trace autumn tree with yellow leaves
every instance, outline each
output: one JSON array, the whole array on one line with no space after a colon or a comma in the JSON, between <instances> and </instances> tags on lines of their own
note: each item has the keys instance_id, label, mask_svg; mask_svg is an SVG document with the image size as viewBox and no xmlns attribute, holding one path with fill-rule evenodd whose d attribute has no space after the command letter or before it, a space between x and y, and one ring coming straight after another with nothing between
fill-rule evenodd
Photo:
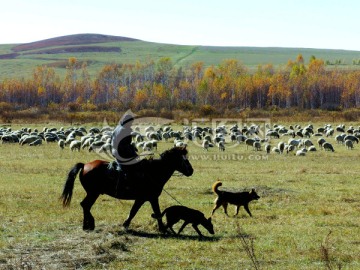
<instances>
[{"instance_id":1,"label":"autumn tree with yellow leaves","mask_svg":"<svg viewBox=\"0 0 360 270\"><path fill-rule=\"evenodd\" d=\"M70 108L78 110L125 110L131 108L135 110L150 109L158 111L163 110L171 111L175 109L190 110L197 110L203 106L209 109L218 111L233 110L237 112L246 109L290 108L309 109L335 109L360 107L360 70L340 70L336 69L328 70L324 61L313 56L306 62L302 55L298 55L295 60L289 60L287 64L276 70L271 64L260 65L256 71L249 71L240 61L233 59L227 59L216 66L205 66L203 62L196 62L187 67L178 67L167 57L162 58L156 62L148 58L143 62L138 61L134 64L106 64L93 78L89 75L86 62L80 62L75 58L70 58L66 67L66 73L64 78L60 78L52 67L39 66L34 69L32 77L28 79L5 79L0 82L0 102L5 109L7 105L23 109L32 107L47 108Z\"/></svg>"}]
</instances>

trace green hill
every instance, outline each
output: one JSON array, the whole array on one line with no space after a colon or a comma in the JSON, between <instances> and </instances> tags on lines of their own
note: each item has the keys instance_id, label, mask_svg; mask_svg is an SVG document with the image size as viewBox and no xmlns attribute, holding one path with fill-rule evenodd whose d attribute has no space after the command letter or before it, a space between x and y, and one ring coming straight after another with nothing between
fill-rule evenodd
<instances>
[{"instance_id":1,"label":"green hill","mask_svg":"<svg viewBox=\"0 0 360 270\"><path fill-rule=\"evenodd\" d=\"M288 48L235 47L188 46L147 42L130 38L95 34L79 34L53 38L25 44L12 44L0 45L0 79L15 77L29 77L32 73L35 66L42 65L53 66L58 74L64 75L67 61L71 57L75 57L80 61L87 61L90 75L95 75L105 65L111 63L136 63L136 61L145 62L149 60L156 61L163 57L170 57L175 66L188 66L195 62L203 61L205 66L216 65L226 59L236 59L241 62L251 70L255 70L258 65L272 63L275 67L284 66L290 59L295 60L298 54L302 54L306 63L312 55L330 63L337 63L340 68L347 69L359 68L352 63L360 60L360 51L355 51L320 49Z\"/></svg>"}]
</instances>

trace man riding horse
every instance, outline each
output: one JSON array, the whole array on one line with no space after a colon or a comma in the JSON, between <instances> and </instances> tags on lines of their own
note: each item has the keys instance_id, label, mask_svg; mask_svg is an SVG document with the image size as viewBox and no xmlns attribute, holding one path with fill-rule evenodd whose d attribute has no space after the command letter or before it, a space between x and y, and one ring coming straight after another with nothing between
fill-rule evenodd
<instances>
[{"instance_id":1,"label":"man riding horse","mask_svg":"<svg viewBox=\"0 0 360 270\"><path fill-rule=\"evenodd\" d=\"M114 130L112 136L111 144L112 148L112 155L116 160L118 165L116 170L124 172L124 174L135 172L135 169L139 167L134 165L138 163L142 160L138 156L136 147L132 143L132 130L131 126L134 120L134 116L130 113L126 112L119 122L118 126Z\"/></svg>"}]
</instances>

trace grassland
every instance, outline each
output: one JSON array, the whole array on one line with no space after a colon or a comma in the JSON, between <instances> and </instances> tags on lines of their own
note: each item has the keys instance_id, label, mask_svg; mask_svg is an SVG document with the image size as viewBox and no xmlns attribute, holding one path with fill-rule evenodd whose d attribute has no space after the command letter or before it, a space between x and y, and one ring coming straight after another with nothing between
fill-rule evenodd
<instances>
[{"instance_id":1,"label":"grassland","mask_svg":"<svg viewBox=\"0 0 360 270\"><path fill-rule=\"evenodd\" d=\"M71 152L67 149L61 151L56 144L43 145L35 148L10 144L0 144L0 269L222 269L255 269L242 241L253 241L258 269L341 269L360 269L360 217L359 166L360 149L357 144L353 150L346 150L344 146L334 144L335 153L319 151L303 156L266 154L262 151L256 153L242 145L226 144L226 151L220 154L215 148L205 152L194 143L189 142L189 157L195 171L192 177L174 175L159 198L162 209L177 203L173 198L186 206L201 210L208 216L213 206L214 196L210 190L214 180L221 179L225 189L241 190L255 187L261 197L259 201L251 203L252 219L241 209L238 217L226 217L221 209L214 213L213 222L216 234L212 237L200 227L206 238L201 240L190 226L186 227L181 236L160 235L155 222L150 216L152 212L149 204L144 204L130 226L131 231L125 231L121 225L129 212L133 201L121 201L105 196L100 197L92 210L96 220L96 230L90 233L82 231L82 210L79 204L85 194L77 179L71 209L63 209L58 200L68 171L77 162L85 162L100 158L97 154L86 152ZM172 142L160 142L157 154L172 146ZM280 140L271 140L273 146ZM230 206L229 214L235 210ZM327 138L332 143L334 138Z\"/></svg>"},{"instance_id":2,"label":"grassland","mask_svg":"<svg viewBox=\"0 0 360 270\"><path fill-rule=\"evenodd\" d=\"M256 70L257 66L270 63L277 67L285 66L289 59L295 60L298 54L302 54L305 60L308 61L312 55L325 61L327 60L334 64L336 60L341 60L341 65L337 68L348 69L355 69L359 67L352 64L353 60L360 60L360 52L356 51L316 49L296 48L272 48L250 47L223 47L191 46L155 43L142 41L108 41L101 43L77 44L79 37L74 41L72 47L79 47L87 45L103 47L116 47L120 48L121 52L93 52L55 53L39 53L39 51L46 49L66 49L68 46L62 45L56 46L56 42L51 43L51 47L44 48L41 42L37 50L35 45L31 50L20 52L16 58L10 59L0 59L0 79L9 78L14 76L18 78L31 76L34 68L39 65L43 65L54 66L57 73L62 77L65 73L65 68L56 66L71 57L75 57L80 61L87 61L89 64L89 71L91 75L96 75L104 65L112 63L122 64L127 63L134 64L136 61L145 62L148 58L156 62L163 57L170 57L177 67L186 67L198 61L204 62L205 66L217 65L225 59L235 59L243 63L250 71ZM4 45L0 45L0 55L13 53L13 49L17 44L8 44Z\"/></svg>"}]
</instances>

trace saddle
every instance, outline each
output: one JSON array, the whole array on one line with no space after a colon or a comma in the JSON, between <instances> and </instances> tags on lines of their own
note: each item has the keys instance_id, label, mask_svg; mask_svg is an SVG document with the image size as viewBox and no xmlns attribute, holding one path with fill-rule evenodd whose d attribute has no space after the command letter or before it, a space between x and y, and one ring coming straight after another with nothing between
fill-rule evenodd
<instances>
[{"instance_id":1,"label":"saddle","mask_svg":"<svg viewBox=\"0 0 360 270\"><path fill-rule=\"evenodd\" d=\"M116 179L117 181L126 180L124 181L130 180L133 178L143 178L144 176L144 171L146 168L146 164L149 162L145 159L144 159L135 164L128 166L123 165L119 164L116 160L110 162L107 168L111 178Z\"/></svg>"}]
</instances>

